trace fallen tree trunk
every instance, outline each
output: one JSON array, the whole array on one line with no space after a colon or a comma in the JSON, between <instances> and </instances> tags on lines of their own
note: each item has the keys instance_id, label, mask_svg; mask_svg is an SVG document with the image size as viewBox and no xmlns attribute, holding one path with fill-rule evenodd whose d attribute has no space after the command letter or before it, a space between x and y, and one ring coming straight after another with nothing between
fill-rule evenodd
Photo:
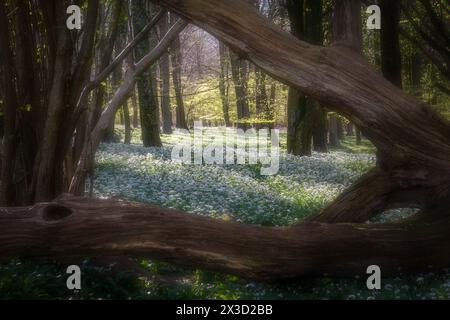
<instances>
[{"instance_id":1,"label":"fallen tree trunk","mask_svg":"<svg viewBox=\"0 0 450 320\"><path fill-rule=\"evenodd\" d=\"M64 196L51 203L41 203L27 208L0 208L0 222L2 229L0 236L0 254L2 258L20 256L24 257L111 256L129 255L156 258L182 265L199 267L234 274L257 280L284 280L306 276L327 274L341 276L365 275L367 266L373 264L380 265L383 275L403 269L416 269L430 265L443 267L448 261L442 258L450 256L450 235L447 228L449 216L435 214L432 219L424 217L400 224L327 224L315 222L305 222L298 226L286 227L263 227L223 221L152 206L115 200L88 199Z\"/></svg>"}]
</instances>

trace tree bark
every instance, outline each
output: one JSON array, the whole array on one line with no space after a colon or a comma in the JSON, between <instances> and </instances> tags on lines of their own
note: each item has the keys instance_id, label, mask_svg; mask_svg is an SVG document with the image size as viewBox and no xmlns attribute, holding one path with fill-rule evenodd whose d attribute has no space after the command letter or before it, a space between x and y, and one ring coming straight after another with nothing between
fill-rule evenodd
<instances>
[{"instance_id":1,"label":"tree bark","mask_svg":"<svg viewBox=\"0 0 450 320\"><path fill-rule=\"evenodd\" d=\"M333 45L344 46L349 48L362 55L362 29L361 8L361 4L360 0L335 0L333 7L333 17L332 21L333 39ZM344 140L342 120L334 115L330 115L330 145L335 146L339 145L339 140ZM357 145L361 144L361 133L357 128L356 141Z\"/></svg>"},{"instance_id":2,"label":"tree bark","mask_svg":"<svg viewBox=\"0 0 450 320\"><path fill-rule=\"evenodd\" d=\"M133 89L133 93L131 97L131 102L133 110L133 128L135 128L135 129L139 127L139 119L138 104L137 102L135 89Z\"/></svg>"},{"instance_id":3,"label":"tree bark","mask_svg":"<svg viewBox=\"0 0 450 320\"><path fill-rule=\"evenodd\" d=\"M220 64L219 85L219 89L221 97L222 108L225 124L228 128L231 126L229 111L230 107L229 98L229 61L228 56L227 49L223 43L219 41L219 54Z\"/></svg>"},{"instance_id":4,"label":"tree bark","mask_svg":"<svg viewBox=\"0 0 450 320\"><path fill-rule=\"evenodd\" d=\"M313 145L314 151L324 153L328 152L328 146L327 133L328 135L327 126L327 112L325 108L317 104L315 111L313 115L313 121L314 125L313 130Z\"/></svg>"},{"instance_id":5,"label":"tree bark","mask_svg":"<svg viewBox=\"0 0 450 320\"><path fill-rule=\"evenodd\" d=\"M163 133L167 134L171 134L173 125L171 108L170 107L170 72L169 51L167 51L161 58L159 62L159 66L161 85L161 107L163 127ZM166 13L160 21L159 27L160 37L164 36L167 32L169 26L168 15Z\"/></svg>"},{"instance_id":6,"label":"tree bark","mask_svg":"<svg viewBox=\"0 0 450 320\"><path fill-rule=\"evenodd\" d=\"M302 148L303 144L301 140L302 134L300 126L302 120L301 117L302 112L301 107L305 99L299 91L295 87L290 87L288 92L287 109L287 152L296 155L302 155ZM297 1L293 0L286 0L286 8L288 13L290 25L290 33L299 39L304 38L304 31L305 27L304 18L304 1L302 0ZM309 137L305 135L305 139L309 139Z\"/></svg>"},{"instance_id":7,"label":"tree bark","mask_svg":"<svg viewBox=\"0 0 450 320\"><path fill-rule=\"evenodd\" d=\"M124 141L125 144L130 144L131 142L131 125L129 109L128 102L127 102L122 105L124 120L124 126L125 130Z\"/></svg>"},{"instance_id":8,"label":"tree bark","mask_svg":"<svg viewBox=\"0 0 450 320\"><path fill-rule=\"evenodd\" d=\"M183 129L188 129L184 107L184 103L182 85L181 70L182 72L182 57L181 50L180 37L178 36L174 41L170 49L170 53L172 69L172 75L173 83L176 99L176 127Z\"/></svg>"},{"instance_id":9,"label":"tree bark","mask_svg":"<svg viewBox=\"0 0 450 320\"><path fill-rule=\"evenodd\" d=\"M255 98L256 112L258 115L263 114L263 115L268 113L269 109L267 93L266 88L266 75L262 71L257 68L255 68Z\"/></svg>"},{"instance_id":10,"label":"tree bark","mask_svg":"<svg viewBox=\"0 0 450 320\"><path fill-rule=\"evenodd\" d=\"M361 132L361 130L357 128L355 129L356 135L355 133L356 137L356 143L357 145L361 145L362 141Z\"/></svg>"},{"instance_id":11,"label":"tree bark","mask_svg":"<svg viewBox=\"0 0 450 320\"><path fill-rule=\"evenodd\" d=\"M57 183L56 178L60 174L55 171L56 164L58 140L58 134L63 117L63 112L64 108L69 101L66 95L66 85L67 77L70 73L71 64L70 64L73 53L71 49L69 32L65 25L65 19L64 15L57 15L55 28L56 30L56 49L53 74L49 88L48 97L48 108L43 131L42 142L41 142L38 155L35 160L35 178L34 182L35 186L35 201L45 201L50 199L55 196L57 192L56 187ZM58 2L54 9L64 13L65 9L63 3ZM91 7L98 3L98 0L88 6ZM81 73L85 68L79 68Z\"/></svg>"},{"instance_id":12,"label":"tree bark","mask_svg":"<svg viewBox=\"0 0 450 320\"><path fill-rule=\"evenodd\" d=\"M245 121L249 119L250 113L248 102L248 87L247 78L248 62L239 57L237 54L229 50L232 77L234 85L236 101L237 115L237 127L239 128L246 129L248 125Z\"/></svg>"},{"instance_id":13,"label":"tree bark","mask_svg":"<svg viewBox=\"0 0 450 320\"><path fill-rule=\"evenodd\" d=\"M338 128L339 124L338 123L339 119L337 115L335 114L330 114L329 117L328 121L329 125L329 145L332 147L336 147L339 145Z\"/></svg>"},{"instance_id":14,"label":"tree bark","mask_svg":"<svg viewBox=\"0 0 450 320\"><path fill-rule=\"evenodd\" d=\"M344 138L344 129L342 119L339 117L337 117L337 137L339 141L342 141Z\"/></svg>"},{"instance_id":15,"label":"tree bark","mask_svg":"<svg viewBox=\"0 0 450 320\"><path fill-rule=\"evenodd\" d=\"M327 152L326 139L326 113L318 103L310 97L303 97L299 94L293 93L288 95L288 134L288 139L287 144L288 148L288 152L297 155L310 156L312 153L312 148L313 136L315 136L314 142L315 150L323 152ZM291 0L286 2L291 25L291 33L297 37L317 45L322 44L323 40L322 21L322 1L315 0L297 1ZM297 100L289 100L289 99L297 96ZM290 87L290 91L297 90Z\"/></svg>"},{"instance_id":16,"label":"tree bark","mask_svg":"<svg viewBox=\"0 0 450 320\"><path fill-rule=\"evenodd\" d=\"M141 137L144 147L150 147L154 146L157 147L163 146L160 137L160 114L157 96L156 73L155 67L151 66L149 70L145 71L137 80L137 89L139 108L141 131ZM132 19L133 33L139 32L146 24L145 12L150 12L150 8L144 8L135 0L133 0L131 8L132 14ZM135 49L135 59L139 59L155 45L155 38L153 35L146 39Z\"/></svg>"},{"instance_id":17,"label":"tree bark","mask_svg":"<svg viewBox=\"0 0 450 320\"><path fill-rule=\"evenodd\" d=\"M380 43L381 43L381 67L384 77L400 88L402 88L402 65L400 48L399 35L400 5L400 1L384 0L380 0L381 18Z\"/></svg>"},{"instance_id":18,"label":"tree bark","mask_svg":"<svg viewBox=\"0 0 450 320\"><path fill-rule=\"evenodd\" d=\"M50 203L40 203L32 207L18 208L0 208L0 222L4 229L0 236L0 255L3 259L18 256L33 258L43 257L54 258L65 256L77 257L96 256L135 256L159 259L181 265L199 267L263 281L290 280L304 277L329 275L353 277L357 275L366 275L367 266L375 264L381 267L384 276L397 272L400 267L402 271L419 270L428 266L439 267L447 266L450 249L449 216L436 211L434 215L410 220L407 224L331 224L315 222L305 222L297 226L287 227L263 227L223 221L177 211L121 201L65 197L61 197Z\"/></svg>"},{"instance_id":19,"label":"tree bark","mask_svg":"<svg viewBox=\"0 0 450 320\"><path fill-rule=\"evenodd\" d=\"M11 66L13 65L13 55L11 51L6 12L4 2L0 6L0 46L2 49L0 52L0 68L1 74L0 79L2 87L1 90L2 101L3 123L3 132L1 144L1 154L0 191L0 206L6 206L14 204L14 193L15 187L13 181L14 166L16 149L15 144L16 119L17 105L17 97L13 82L14 74Z\"/></svg>"}]
</instances>

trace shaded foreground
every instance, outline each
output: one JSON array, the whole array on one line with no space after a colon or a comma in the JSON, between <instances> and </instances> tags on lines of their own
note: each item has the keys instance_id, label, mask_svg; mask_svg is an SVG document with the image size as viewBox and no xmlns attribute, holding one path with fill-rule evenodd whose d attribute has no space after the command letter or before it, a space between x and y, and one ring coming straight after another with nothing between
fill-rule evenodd
<instances>
[{"instance_id":1,"label":"shaded foreground","mask_svg":"<svg viewBox=\"0 0 450 320\"><path fill-rule=\"evenodd\" d=\"M180 211L111 199L107 200L63 196L50 203L41 203L31 207L1 209L0 221L5 230L0 237L0 256L6 257L114 256L127 255L156 258L182 265L195 266L237 275L247 278L272 281L326 274L340 276L363 275L368 265L378 264L385 274L401 269L417 269L429 266L445 266L450 252L450 236L447 231L448 216L437 214L412 218L403 222L390 224L363 224L304 222L292 227L263 227L223 221L187 214Z\"/></svg>"}]
</instances>

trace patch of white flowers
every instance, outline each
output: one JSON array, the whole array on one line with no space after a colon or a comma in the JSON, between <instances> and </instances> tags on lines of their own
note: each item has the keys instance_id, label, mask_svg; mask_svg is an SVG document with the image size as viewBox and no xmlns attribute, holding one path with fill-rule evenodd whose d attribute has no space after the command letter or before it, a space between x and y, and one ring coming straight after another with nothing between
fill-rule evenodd
<instances>
[{"instance_id":1,"label":"patch of white flowers","mask_svg":"<svg viewBox=\"0 0 450 320\"><path fill-rule=\"evenodd\" d=\"M99 197L117 197L179 209L192 213L220 218L265 225L287 225L317 211L325 206L354 181L375 164L375 156L370 154L355 154L334 151L326 154L315 153L310 157L297 157L281 152L279 173L273 176L260 176L260 165L188 165L171 162L171 150L173 145L180 137L173 135L164 137L164 148L145 148L136 144L129 145L119 144L102 144L96 155L96 166L94 184L94 194ZM282 289L253 282L248 282L239 294L236 290L236 298L246 298L245 291L250 299L284 298L393 299L444 299L450 297L450 270L446 269L439 276L431 273L416 275L413 279L387 278L383 283L383 291L370 291L360 284L362 279L348 280L335 280L324 278L308 289L298 285ZM386 212L370 222L385 222L404 218L414 213L414 209L397 209ZM204 286L214 286L205 282Z\"/></svg>"},{"instance_id":2,"label":"patch of white flowers","mask_svg":"<svg viewBox=\"0 0 450 320\"><path fill-rule=\"evenodd\" d=\"M198 214L219 217L225 215L236 220L248 223L286 225L318 210L334 199L346 187L362 174L361 165L365 168L373 165L375 160L373 155L365 154L353 154L342 152L333 152L325 154L314 153L312 157L301 157L282 154L280 158L280 166L278 174L271 176L260 176L259 165L190 165L171 162L171 147L169 143L160 148L146 148L136 145L114 144L103 144L96 156L96 170L94 184L95 196L104 197L113 196L175 208Z\"/></svg>"}]
</instances>

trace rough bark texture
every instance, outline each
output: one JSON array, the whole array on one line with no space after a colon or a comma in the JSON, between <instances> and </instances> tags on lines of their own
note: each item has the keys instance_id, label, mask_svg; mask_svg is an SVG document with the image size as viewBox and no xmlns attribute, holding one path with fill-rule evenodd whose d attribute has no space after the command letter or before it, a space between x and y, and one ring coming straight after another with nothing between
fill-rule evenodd
<instances>
[{"instance_id":1,"label":"rough bark texture","mask_svg":"<svg viewBox=\"0 0 450 320\"><path fill-rule=\"evenodd\" d=\"M331 147L335 147L339 145L338 128L339 124L337 123L340 121L338 116L333 113L329 115L328 124L329 140L329 144Z\"/></svg>"},{"instance_id":2,"label":"rough bark texture","mask_svg":"<svg viewBox=\"0 0 450 320\"><path fill-rule=\"evenodd\" d=\"M172 69L172 77L173 83L176 99L176 127L183 129L188 129L185 112L184 105L183 93L181 73L182 67L182 59L180 38L179 35L173 42L172 46L170 48L170 53Z\"/></svg>"},{"instance_id":3,"label":"rough bark texture","mask_svg":"<svg viewBox=\"0 0 450 320\"><path fill-rule=\"evenodd\" d=\"M362 55L362 30L361 7L361 2L358 0L343 0L341 1L334 1L333 8L332 31L333 45L344 46L349 48ZM337 145L338 143L340 133L339 131L342 126L342 121L338 118L331 117L330 122L333 121L331 125L336 132L330 132L330 145ZM361 133L357 127L356 143L357 145L361 144Z\"/></svg>"},{"instance_id":4,"label":"rough bark texture","mask_svg":"<svg viewBox=\"0 0 450 320\"><path fill-rule=\"evenodd\" d=\"M382 13L381 18L380 43L381 43L381 66L383 74L390 82L401 88L402 86L402 65L400 48L399 35L400 5L400 1L384 0L380 0L380 8Z\"/></svg>"},{"instance_id":5,"label":"rough bark texture","mask_svg":"<svg viewBox=\"0 0 450 320\"><path fill-rule=\"evenodd\" d=\"M0 222L4 229L0 236L0 256L4 258L17 256L30 257L51 257L118 256L129 255L156 258L182 265L200 267L230 273L253 279L272 281L326 274L340 276L364 275L368 265L375 264L380 266L384 275L401 270L413 270L430 265L438 267L449 261L441 258L450 256L450 234L447 227L450 219L446 214L412 220L405 224L374 225L362 224L329 224L314 222L305 222L298 226L286 227L262 227L223 221L184 213L179 211L120 201L65 197L61 197L51 203L41 203L32 207L0 209Z\"/></svg>"},{"instance_id":6,"label":"rough bark texture","mask_svg":"<svg viewBox=\"0 0 450 320\"><path fill-rule=\"evenodd\" d=\"M0 6L0 46L3 50L0 50L0 69L1 75L0 79L1 87L1 95L5 102L2 101L2 111L5 115L2 117L3 123L3 131L1 145L1 151L0 194L0 205L5 206L13 204L15 189L13 179L15 156L16 149L15 144L16 119L17 99L16 92L13 87L14 83L10 80L15 77L11 67L13 62L13 56L11 51L6 12L4 2Z\"/></svg>"},{"instance_id":7,"label":"rough bark texture","mask_svg":"<svg viewBox=\"0 0 450 320\"><path fill-rule=\"evenodd\" d=\"M327 112L325 108L317 104L317 108L313 115L312 120L314 124L313 131L313 147L314 151L319 152L324 152L322 153L328 152L327 127Z\"/></svg>"},{"instance_id":8,"label":"rough bark texture","mask_svg":"<svg viewBox=\"0 0 450 320\"><path fill-rule=\"evenodd\" d=\"M230 85L229 78L229 67L230 63L229 62L227 49L223 43L219 41L219 54L220 64L219 85L219 89L221 97L222 108L225 124L229 128L231 125L229 111L230 106L229 99L229 89Z\"/></svg>"},{"instance_id":9,"label":"rough bark texture","mask_svg":"<svg viewBox=\"0 0 450 320\"><path fill-rule=\"evenodd\" d=\"M256 113L259 114L267 114L269 111L269 103L266 88L266 74L257 68L255 68L255 99Z\"/></svg>"},{"instance_id":10,"label":"rough bark texture","mask_svg":"<svg viewBox=\"0 0 450 320\"><path fill-rule=\"evenodd\" d=\"M312 152L312 144L314 136L314 150L322 152L327 152L326 137L326 113L320 105L313 98L294 92L296 88L290 88L290 93L288 96L288 135L287 146L288 152L297 155L310 156ZM297 1L291 0L286 2L286 6L291 24L291 33L298 38L317 45L322 44L323 40L322 19L322 1L315 0Z\"/></svg>"},{"instance_id":11,"label":"rough bark texture","mask_svg":"<svg viewBox=\"0 0 450 320\"><path fill-rule=\"evenodd\" d=\"M65 107L69 102L66 94L68 75L70 71L73 52L71 48L69 31L65 26L65 19L64 15L56 15L56 48L53 75L49 88L48 97L48 108L43 131L42 141L39 149L39 153L35 160L35 201L46 201L60 191L55 189L59 183L55 179L60 175L55 171L56 164L58 141L58 133L63 121L63 111ZM58 2L54 9L60 12L64 12L64 2ZM86 32L85 38L89 42L90 32ZM89 5L89 7L98 6L98 1ZM85 69L80 67L78 71L82 73ZM92 13L89 20L89 25L91 25ZM87 54L85 51L83 57Z\"/></svg>"},{"instance_id":12,"label":"rough bark texture","mask_svg":"<svg viewBox=\"0 0 450 320\"><path fill-rule=\"evenodd\" d=\"M302 145L301 138L302 134L300 126L302 119L302 108L304 97L296 88L290 87L288 92L287 109L287 152L296 155L302 155ZM304 1L302 0L297 1L293 0L286 0L286 7L290 23L290 33L299 39L302 39L304 35Z\"/></svg>"},{"instance_id":13,"label":"rough bark texture","mask_svg":"<svg viewBox=\"0 0 450 320\"><path fill-rule=\"evenodd\" d=\"M171 108L170 103L170 70L169 53L167 49L160 59L159 64L159 70L160 80L161 90L160 88L161 96L161 108L163 127L163 131L166 135L172 133L172 127L173 125ZM167 32L169 25L168 18L168 14L165 14L158 25L159 29L160 37L164 36Z\"/></svg>"},{"instance_id":14,"label":"rough bark texture","mask_svg":"<svg viewBox=\"0 0 450 320\"><path fill-rule=\"evenodd\" d=\"M137 89L141 129L141 137L144 147L158 146L156 147L163 146L160 137L160 112L157 97L156 72L155 67L151 67L147 70L137 79ZM134 33L138 33L146 24L146 12L150 14L150 8L143 7L141 2L133 0L131 9L132 13L132 24ZM153 35L143 41L135 50L135 59L139 59L155 45L156 43L154 35Z\"/></svg>"},{"instance_id":15,"label":"rough bark texture","mask_svg":"<svg viewBox=\"0 0 450 320\"><path fill-rule=\"evenodd\" d=\"M248 62L241 58L233 51L229 50L232 77L234 85L236 101L237 115L237 127L245 129L247 127L247 123L245 121L250 117L250 112L248 102L248 85L247 80Z\"/></svg>"}]
</instances>

